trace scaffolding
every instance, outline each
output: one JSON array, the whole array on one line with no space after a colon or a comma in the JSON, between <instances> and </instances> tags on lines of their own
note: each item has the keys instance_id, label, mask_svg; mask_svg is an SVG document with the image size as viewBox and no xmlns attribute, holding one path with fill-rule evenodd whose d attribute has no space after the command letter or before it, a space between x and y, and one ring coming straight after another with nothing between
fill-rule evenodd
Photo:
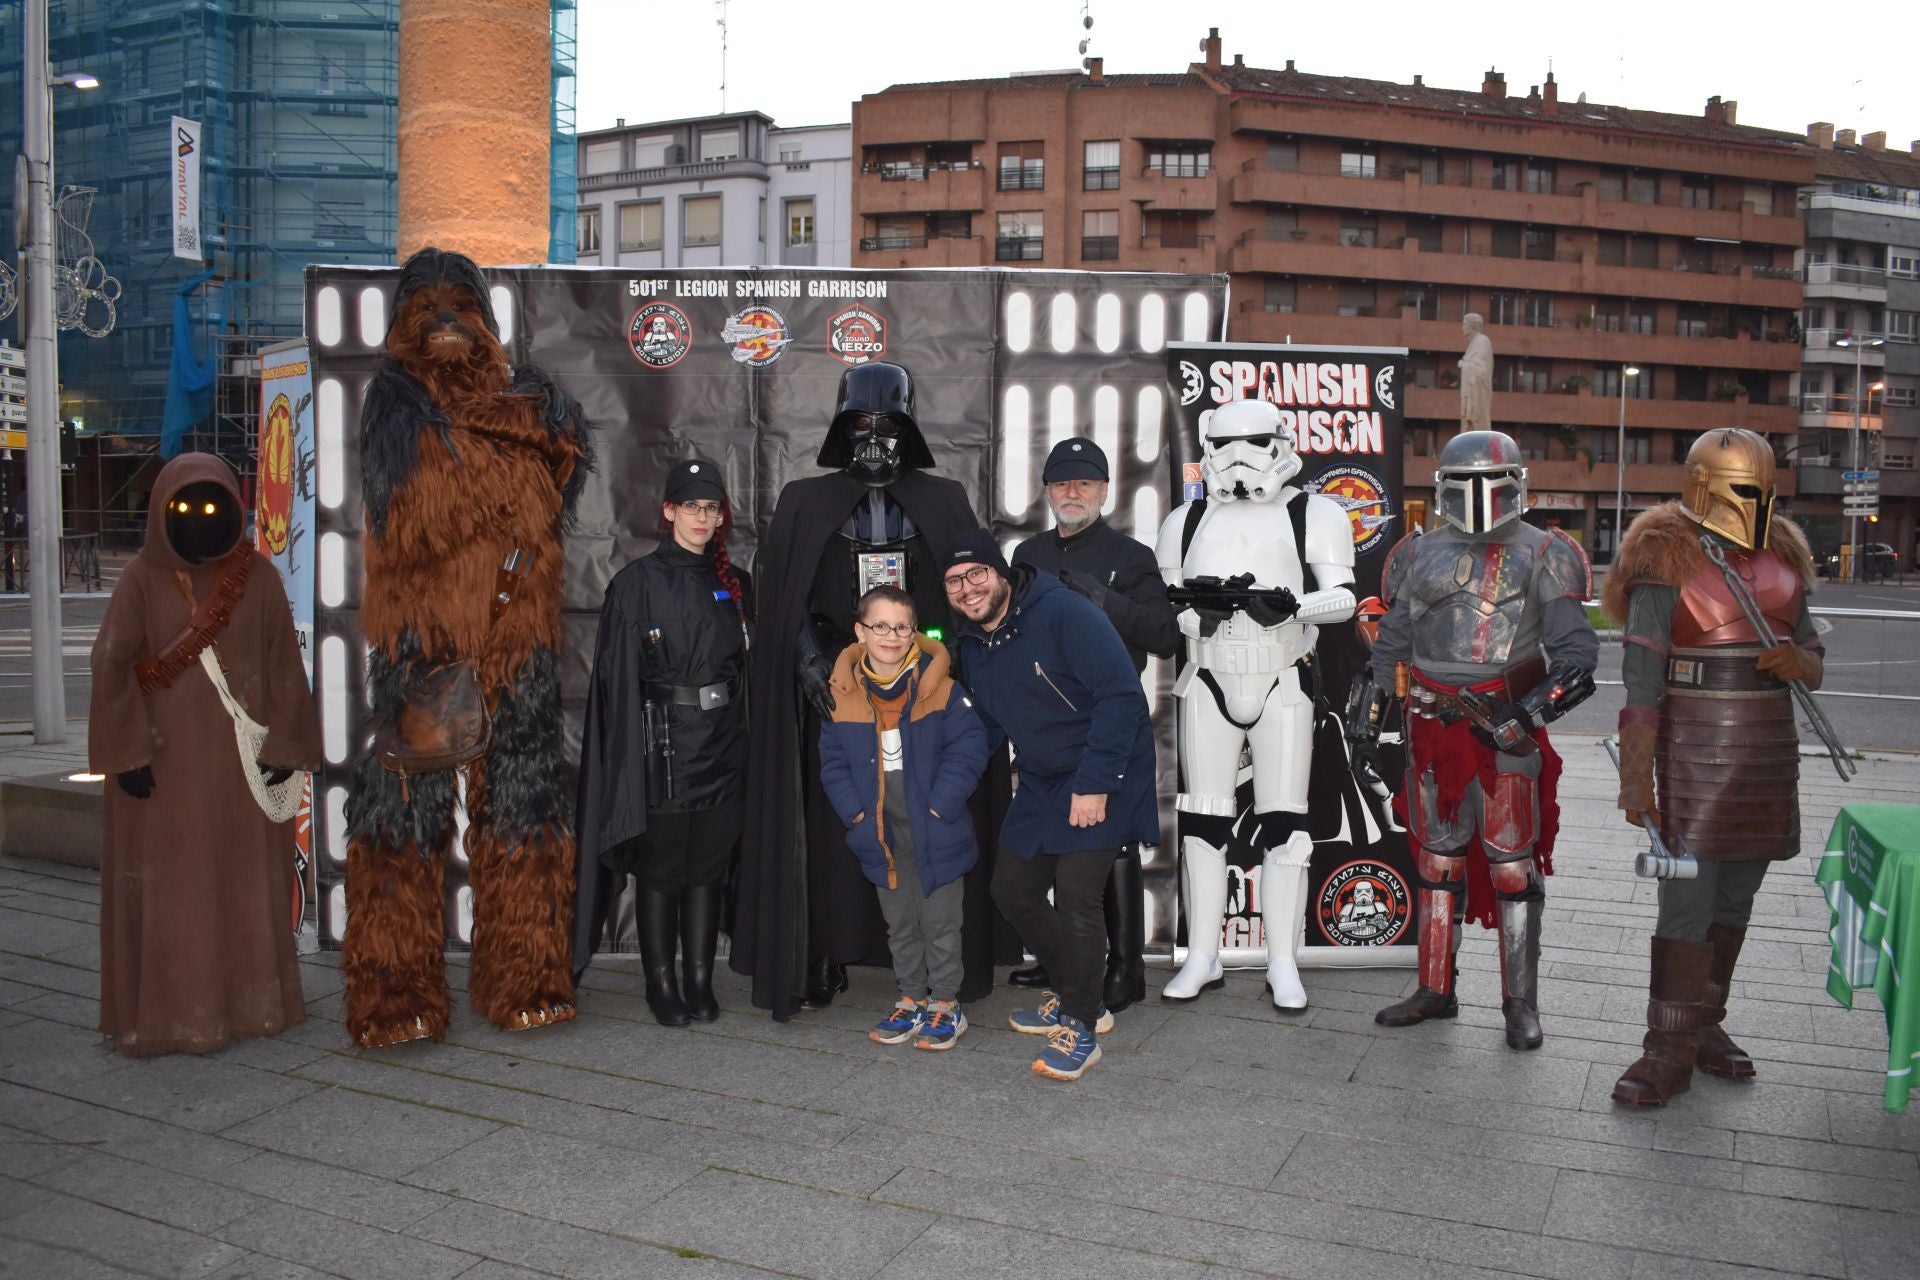
<instances>
[{"instance_id":1,"label":"scaffolding","mask_svg":"<svg viewBox=\"0 0 1920 1280\"><path fill-rule=\"evenodd\" d=\"M577 53L577 19L575 0L551 0L551 35L553 92L550 179L551 233L548 261L555 263L573 264L577 256L577 168L575 104Z\"/></svg>"}]
</instances>

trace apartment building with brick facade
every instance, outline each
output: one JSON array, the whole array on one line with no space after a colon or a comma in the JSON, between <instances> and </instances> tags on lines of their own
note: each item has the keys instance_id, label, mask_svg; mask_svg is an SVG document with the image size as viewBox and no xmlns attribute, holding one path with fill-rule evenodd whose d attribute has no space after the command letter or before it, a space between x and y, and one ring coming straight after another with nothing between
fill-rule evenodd
<instances>
[{"instance_id":1,"label":"apartment building with brick facade","mask_svg":"<svg viewBox=\"0 0 1920 1280\"><path fill-rule=\"evenodd\" d=\"M1801 364L1799 255L1804 235L1796 194L1814 181L1814 160L1804 137L1738 125L1736 104L1712 99L1698 118L1563 100L1552 77L1522 96L1496 70L1468 91L1262 68L1224 58L1216 29L1200 62L1162 75L1106 75L1098 58L1085 71L890 87L853 105L854 267L1002 265L1230 272L1232 340L1401 346L1412 350L1406 477L1412 498L1430 489L1435 454L1458 425L1457 365L1463 313L1484 315L1496 355L1493 421L1523 445L1539 502L1530 519L1560 524L1604 561L1611 555L1622 416L1628 513L1679 493L1686 450L1699 431L1730 424L1765 432L1786 454L1800 425L1792 385Z\"/></svg>"}]
</instances>

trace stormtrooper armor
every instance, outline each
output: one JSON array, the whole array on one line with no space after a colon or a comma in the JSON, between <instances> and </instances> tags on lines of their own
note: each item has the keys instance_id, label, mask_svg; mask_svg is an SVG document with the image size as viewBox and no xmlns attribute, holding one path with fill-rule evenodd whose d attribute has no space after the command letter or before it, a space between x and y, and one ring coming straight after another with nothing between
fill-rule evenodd
<instances>
[{"instance_id":1,"label":"stormtrooper armor","mask_svg":"<svg viewBox=\"0 0 1920 1280\"><path fill-rule=\"evenodd\" d=\"M1242 751L1251 748L1258 833L1266 848L1260 886L1268 952L1267 976L1277 1008L1295 1010L1307 1006L1294 955L1301 938L1311 840L1306 823L1313 723L1313 704L1301 681L1301 663L1313 648L1319 624L1354 614L1351 521L1336 503L1288 484L1302 466L1275 406L1263 401L1241 401L1215 410L1202 430L1208 498L1176 508L1159 532L1156 557L1177 606L1187 654L1173 693L1179 700L1179 750L1185 790L1179 793L1189 948L1183 967L1163 990L1163 999L1187 1000L1224 984L1219 956L1227 891L1226 848L1236 816L1235 792Z\"/></svg>"}]
</instances>

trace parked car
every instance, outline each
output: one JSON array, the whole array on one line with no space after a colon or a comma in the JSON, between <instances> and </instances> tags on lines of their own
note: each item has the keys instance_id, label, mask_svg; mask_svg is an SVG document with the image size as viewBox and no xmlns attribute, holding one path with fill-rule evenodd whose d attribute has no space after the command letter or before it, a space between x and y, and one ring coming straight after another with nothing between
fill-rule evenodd
<instances>
[{"instance_id":1,"label":"parked car","mask_svg":"<svg viewBox=\"0 0 1920 1280\"><path fill-rule=\"evenodd\" d=\"M1861 545L1859 553L1859 578L1862 582L1889 579L1899 572L1898 555L1891 545L1883 542L1868 542ZM1838 579L1840 572L1840 550L1836 549L1822 558L1818 564L1819 571L1826 577Z\"/></svg>"}]
</instances>

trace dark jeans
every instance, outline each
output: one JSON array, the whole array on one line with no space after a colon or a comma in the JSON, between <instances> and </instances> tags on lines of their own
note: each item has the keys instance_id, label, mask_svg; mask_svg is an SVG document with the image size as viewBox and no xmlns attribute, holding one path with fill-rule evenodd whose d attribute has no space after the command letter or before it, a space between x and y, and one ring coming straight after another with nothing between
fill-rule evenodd
<instances>
[{"instance_id":1,"label":"dark jeans","mask_svg":"<svg viewBox=\"0 0 1920 1280\"><path fill-rule=\"evenodd\" d=\"M992 882L994 901L1050 976L1064 1012L1092 1028L1103 1008L1103 981L1107 950L1104 905L1105 887L1118 850L1093 850L1055 855L1042 852L1028 858L1003 849L998 852Z\"/></svg>"},{"instance_id":2,"label":"dark jeans","mask_svg":"<svg viewBox=\"0 0 1920 1280\"><path fill-rule=\"evenodd\" d=\"M1659 880L1656 936L1674 941L1704 942L1710 927L1715 924L1738 929L1746 928L1751 916L1754 898L1771 863L1763 860L1742 861L1701 859L1696 880Z\"/></svg>"}]
</instances>

